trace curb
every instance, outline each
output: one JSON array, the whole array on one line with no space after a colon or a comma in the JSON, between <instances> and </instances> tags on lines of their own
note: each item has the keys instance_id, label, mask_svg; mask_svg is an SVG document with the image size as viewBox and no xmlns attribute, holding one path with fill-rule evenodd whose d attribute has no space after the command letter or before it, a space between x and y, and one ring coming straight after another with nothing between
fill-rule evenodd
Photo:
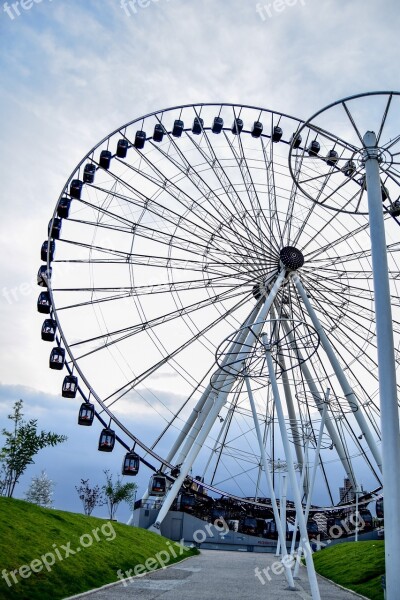
<instances>
[{"instance_id":1,"label":"curb","mask_svg":"<svg viewBox=\"0 0 400 600\"><path fill-rule=\"evenodd\" d=\"M370 600L370 599L362 595L358 594L358 593L343 586L333 581L326 577L321 575L316 571L317 576L333 585L338 588L349 593L362 600ZM301 564L303 568L306 568L305 565Z\"/></svg>"},{"instance_id":2,"label":"curb","mask_svg":"<svg viewBox=\"0 0 400 600\"><path fill-rule=\"evenodd\" d=\"M319 577L332 584L336 587L353 595L357 598L364 600L370 600L370 599L350 589L340 585L333 581L317 573Z\"/></svg>"},{"instance_id":3,"label":"curb","mask_svg":"<svg viewBox=\"0 0 400 600\"><path fill-rule=\"evenodd\" d=\"M87 597L100 591L110 589L125 582L129 582L135 579L139 579L145 576L157 571L164 570L174 567L198 555L193 556L185 557L180 561L164 567L165 568L161 567L152 571L149 571L141 575L133 576L127 578L110 583L100 587L65 598L62 600L73 600Z\"/></svg>"}]
</instances>

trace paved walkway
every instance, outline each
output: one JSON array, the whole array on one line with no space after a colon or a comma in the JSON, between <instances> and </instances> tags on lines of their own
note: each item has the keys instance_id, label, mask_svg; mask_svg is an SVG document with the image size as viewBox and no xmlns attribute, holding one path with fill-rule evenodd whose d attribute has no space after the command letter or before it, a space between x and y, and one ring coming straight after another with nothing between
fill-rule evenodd
<instances>
[{"instance_id":1,"label":"paved walkway","mask_svg":"<svg viewBox=\"0 0 400 600\"><path fill-rule=\"evenodd\" d=\"M86 594L87 600L257 600L311 600L305 567L300 569L300 580L296 582L297 591L288 591L284 575L274 575L270 567L278 560L273 554L202 550L200 555L191 558L179 564L163 570L156 571L145 576L133 579L126 585L120 584ZM321 600L354 600L359 597L319 578ZM258 568L261 575L257 577L254 570ZM269 567L267 573L269 578L261 572Z\"/></svg>"}]
</instances>

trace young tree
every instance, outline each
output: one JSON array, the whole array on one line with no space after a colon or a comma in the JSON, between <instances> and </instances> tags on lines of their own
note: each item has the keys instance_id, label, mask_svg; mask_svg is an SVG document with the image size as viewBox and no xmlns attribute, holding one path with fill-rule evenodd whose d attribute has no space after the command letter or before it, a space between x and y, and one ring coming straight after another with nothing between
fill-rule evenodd
<instances>
[{"instance_id":1,"label":"young tree","mask_svg":"<svg viewBox=\"0 0 400 600\"><path fill-rule=\"evenodd\" d=\"M6 486L6 470L4 464L1 464L0 469L0 496L4 495L4 491Z\"/></svg>"},{"instance_id":2,"label":"young tree","mask_svg":"<svg viewBox=\"0 0 400 600\"><path fill-rule=\"evenodd\" d=\"M3 447L0 451L0 463L2 463L2 471L0 495L12 497L15 487L23 473L30 464L34 464L33 458L40 450L49 446L53 447L67 440L66 436L44 431L37 432L37 419L25 421L22 414L23 401L20 400L14 403L13 413L7 416L13 423L13 431L8 431L3 428L2 433L5 438L5 443Z\"/></svg>"},{"instance_id":3,"label":"young tree","mask_svg":"<svg viewBox=\"0 0 400 600\"><path fill-rule=\"evenodd\" d=\"M83 505L85 515L90 516L92 512L96 506L101 506L105 504L103 493L99 486L95 485L92 489L89 484L89 479L81 479L81 483L79 487L75 486L75 488Z\"/></svg>"},{"instance_id":4,"label":"young tree","mask_svg":"<svg viewBox=\"0 0 400 600\"><path fill-rule=\"evenodd\" d=\"M106 503L108 507L110 519L114 519L118 507L121 502L127 502L130 506L134 502L135 494L137 488L137 484L131 482L123 484L120 476L117 477L117 481L113 483L113 477L107 469L104 472L106 476L106 485L103 486L104 493L106 497Z\"/></svg>"},{"instance_id":5,"label":"young tree","mask_svg":"<svg viewBox=\"0 0 400 600\"><path fill-rule=\"evenodd\" d=\"M25 496L27 501L31 502L43 507L47 508L51 508L53 503L52 499L54 487L54 482L47 477L47 473L43 470L39 476L34 476L28 489Z\"/></svg>"}]
</instances>

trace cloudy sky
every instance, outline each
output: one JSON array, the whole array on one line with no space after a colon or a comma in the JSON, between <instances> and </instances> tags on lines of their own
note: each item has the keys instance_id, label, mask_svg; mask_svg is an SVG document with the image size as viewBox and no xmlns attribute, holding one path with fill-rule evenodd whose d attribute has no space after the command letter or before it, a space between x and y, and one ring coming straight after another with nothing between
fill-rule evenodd
<instances>
[{"instance_id":1,"label":"cloudy sky","mask_svg":"<svg viewBox=\"0 0 400 600\"><path fill-rule=\"evenodd\" d=\"M102 481L102 468L119 469L120 456L101 456L96 451L98 428L83 432L75 425L77 407L59 396L60 376L47 368L49 347L40 341L40 317L36 312L37 289L35 282L41 244L47 233L47 224L61 189L75 166L93 145L118 126L153 110L191 102L235 102L261 106L306 119L323 106L339 98L370 90L399 90L400 9L396 0L286 0L256 3L252 0L140 0L121 6L120 0L27 0L13 4L0 1L1 68L0 109L2 145L1 160L1 245L0 418L3 425L15 399L24 398L26 415L38 417L40 426L69 435L69 442L55 450L42 452L19 487L16 495L21 497L31 476L45 468L56 483L55 506L79 511L74 485L87 476L94 483ZM142 491L147 476L138 479Z\"/></svg>"}]
</instances>

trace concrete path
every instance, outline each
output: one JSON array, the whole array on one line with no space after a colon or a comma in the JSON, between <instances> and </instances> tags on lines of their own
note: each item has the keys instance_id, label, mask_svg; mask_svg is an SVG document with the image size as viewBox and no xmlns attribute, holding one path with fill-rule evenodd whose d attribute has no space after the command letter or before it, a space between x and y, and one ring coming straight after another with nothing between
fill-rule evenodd
<instances>
[{"instance_id":1,"label":"concrete path","mask_svg":"<svg viewBox=\"0 0 400 600\"><path fill-rule=\"evenodd\" d=\"M202 550L200 555L189 559L175 566L151 573L143 577L135 578L126 584L121 583L83 595L89 600L259 600L311 600L305 567L300 569L300 580L296 582L297 591L288 591L284 575L275 575L272 568L277 559L273 554L247 553L223 551ZM321 600L354 600L360 597L319 578Z\"/></svg>"}]
</instances>

